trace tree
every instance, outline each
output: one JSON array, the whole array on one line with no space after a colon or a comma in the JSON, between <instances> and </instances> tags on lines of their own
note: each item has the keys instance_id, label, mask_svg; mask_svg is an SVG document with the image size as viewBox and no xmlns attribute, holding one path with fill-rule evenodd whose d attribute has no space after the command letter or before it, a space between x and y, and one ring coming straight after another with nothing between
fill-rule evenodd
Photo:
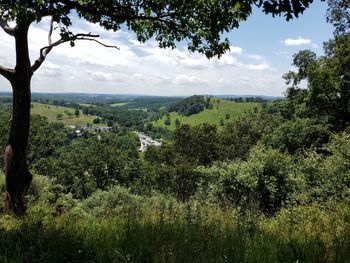
<instances>
[{"instance_id":1,"label":"tree","mask_svg":"<svg viewBox=\"0 0 350 263\"><path fill-rule=\"evenodd\" d=\"M341 0L343 1L335 0L328 0L329 9L328 10L327 21L334 25L335 29L334 35L349 34L350 32L350 1L348 0Z\"/></svg>"},{"instance_id":2,"label":"tree","mask_svg":"<svg viewBox=\"0 0 350 263\"><path fill-rule=\"evenodd\" d=\"M179 119L177 119L176 118L175 123L176 128L179 128L181 123Z\"/></svg>"},{"instance_id":3,"label":"tree","mask_svg":"<svg viewBox=\"0 0 350 263\"><path fill-rule=\"evenodd\" d=\"M72 33L69 28L72 24L71 14L75 13L79 17L93 23L99 23L104 29L117 31L123 24L130 30L135 32L139 41L143 42L154 37L162 48L176 48L176 42L187 40L189 51L197 51L209 57L219 56L229 49L229 40L220 38L222 33L238 27L240 22L246 20L251 13L253 4L262 7L265 13L270 13L274 16L284 14L287 20L299 15L306 9L313 0L297 0L273 1L269 0L211 1L164 1L132 1L128 0L110 1L101 0L95 1L53 0L48 1L8 0L0 0L0 27L9 35L15 38L16 66L12 69L0 66L0 74L10 82L13 90L13 105L12 120L7 148L6 146L5 155L6 198L5 202L6 210L19 215L25 213L25 206L24 197L31 182L32 177L28 169L26 160L30 120L31 90L31 79L35 71L37 71L53 48L67 42L73 47L76 40L93 41L106 47L110 47L97 40L98 35L90 33ZM31 24L35 22L39 22L45 17L51 17L47 46L41 48L39 58L31 65L28 46L28 31ZM54 42L51 36L54 29L54 24L58 24L61 38ZM8 21L15 21L16 27L9 26Z\"/></svg>"},{"instance_id":4,"label":"tree","mask_svg":"<svg viewBox=\"0 0 350 263\"><path fill-rule=\"evenodd\" d=\"M63 116L63 114L62 113L58 113L56 117L57 120L62 120Z\"/></svg>"},{"instance_id":5,"label":"tree","mask_svg":"<svg viewBox=\"0 0 350 263\"><path fill-rule=\"evenodd\" d=\"M350 34L340 35L324 44L325 55L317 58L315 53L308 50L301 51L294 56L293 65L297 67L297 72L291 71L284 75L287 84L292 84L287 93L287 106L293 108L287 110L289 117L294 113L298 113L296 107L302 109L304 116L315 116L321 120L327 120L328 123L333 124L335 130L341 130L350 123L350 91L349 87L350 83ZM307 89L302 89L299 85L304 78L308 82ZM301 103L304 106L300 107Z\"/></svg>"},{"instance_id":6,"label":"tree","mask_svg":"<svg viewBox=\"0 0 350 263\"><path fill-rule=\"evenodd\" d=\"M74 114L75 114L76 117L79 117L80 114L79 109L76 109Z\"/></svg>"},{"instance_id":7,"label":"tree","mask_svg":"<svg viewBox=\"0 0 350 263\"><path fill-rule=\"evenodd\" d=\"M169 114L166 118L165 123L164 121L165 125L169 126L170 124L171 126L171 121L170 116Z\"/></svg>"}]
</instances>

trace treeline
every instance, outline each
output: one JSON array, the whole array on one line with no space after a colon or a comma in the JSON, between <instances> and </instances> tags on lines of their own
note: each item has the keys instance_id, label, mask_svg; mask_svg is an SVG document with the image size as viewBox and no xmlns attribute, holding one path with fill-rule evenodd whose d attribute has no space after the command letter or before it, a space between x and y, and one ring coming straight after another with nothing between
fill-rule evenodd
<instances>
[{"instance_id":1,"label":"treeline","mask_svg":"<svg viewBox=\"0 0 350 263\"><path fill-rule=\"evenodd\" d=\"M176 102L172 104L167 107L167 112L177 112L182 115L184 116L188 116L199 113L205 109L213 107L210 101L210 98L206 98L202 96L195 95L184 99L182 101Z\"/></svg>"},{"instance_id":2,"label":"treeline","mask_svg":"<svg viewBox=\"0 0 350 263\"><path fill-rule=\"evenodd\" d=\"M224 97L223 99L228 101L241 102L250 102L259 103L268 102L272 100L265 99L261 97L257 96L253 96L251 97Z\"/></svg>"}]
</instances>

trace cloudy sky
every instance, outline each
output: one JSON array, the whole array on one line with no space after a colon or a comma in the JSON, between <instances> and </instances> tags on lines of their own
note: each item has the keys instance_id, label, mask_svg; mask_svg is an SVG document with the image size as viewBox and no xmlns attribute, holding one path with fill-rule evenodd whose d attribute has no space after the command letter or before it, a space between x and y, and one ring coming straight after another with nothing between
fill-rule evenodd
<instances>
[{"instance_id":1,"label":"cloudy sky","mask_svg":"<svg viewBox=\"0 0 350 263\"><path fill-rule=\"evenodd\" d=\"M203 56L195 53L190 54L185 46L178 46L176 50L159 49L154 41L149 41L144 44L137 42L133 33L127 31L109 32L102 30L99 26L80 20L74 20L72 29L74 33L89 32L100 34L100 40L106 44L117 45L121 50L105 48L95 43L87 41L77 42L74 48L67 44L56 47L49 55L46 61L33 77L32 86L32 92L71 92L160 95L181 95L204 94L266 95L281 96L286 88L281 76L291 68L292 55L302 49L310 49L321 55L323 42L332 37L332 27L325 22L326 4L320 1L316 2L298 19L286 23L283 18L274 18L262 14L260 10L255 10L252 16L237 29L227 34L231 42L231 50L219 59L208 60ZM47 45L48 20L30 27L30 50L32 62L38 57L40 48ZM0 64L9 67L14 67L14 43L13 39L0 30ZM0 76L0 91L10 91L10 86L5 79Z\"/></svg>"}]
</instances>

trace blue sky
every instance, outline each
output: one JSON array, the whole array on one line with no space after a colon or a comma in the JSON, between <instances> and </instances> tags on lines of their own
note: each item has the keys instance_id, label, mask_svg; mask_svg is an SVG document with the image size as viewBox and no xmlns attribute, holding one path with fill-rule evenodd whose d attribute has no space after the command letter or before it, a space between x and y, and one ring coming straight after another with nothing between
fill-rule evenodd
<instances>
[{"instance_id":1,"label":"blue sky","mask_svg":"<svg viewBox=\"0 0 350 263\"><path fill-rule=\"evenodd\" d=\"M225 35L231 40L231 51L225 54L220 60L216 59L207 60L204 56L197 54L190 54L182 44L175 50L167 50L159 49L154 41L149 41L144 44L139 44L132 33L127 31L109 32L103 30L98 26L81 20L73 19L73 32L89 32L101 34L101 41L119 46L120 50L104 48L91 42L77 43L76 47L72 48L67 44L57 47L52 51L42 67L37 71L33 78L32 87L33 92L71 92L160 95L166 96L177 95L210 94L216 95L231 94L241 95L246 94L281 96L286 88L281 76L291 68L292 55L302 49L310 49L322 56L322 43L332 37L332 27L324 21L327 7L324 2L314 1L315 3L299 18L288 22L282 17L273 18L256 9L247 21L243 22L239 28ZM48 19L31 27L29 36L31 59L37 58L40 48L47 44ZM13 39L0 30L0 64L13 68L15 55ZM10 86L4 78L0 78L0 91L10 91Z\"/></svg>"}]
</instances>

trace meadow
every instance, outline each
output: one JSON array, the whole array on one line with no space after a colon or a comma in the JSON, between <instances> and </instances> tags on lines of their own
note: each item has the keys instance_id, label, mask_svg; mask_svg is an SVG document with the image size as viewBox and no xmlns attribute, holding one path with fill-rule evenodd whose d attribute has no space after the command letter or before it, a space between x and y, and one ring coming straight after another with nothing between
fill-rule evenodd
<instances>
[{"instance_id":1,"label":"meadow","mask_svg":"<svg viewBox=\"0 0 350 263\"><path fill-rule=\"evenodd\" d=\"M81 110L80 109L80 113L78 117L75 116L75 110L71 108L67 107L60 106L47 104L36 103L32 103L31 114L37 114L43 116L47 118L49 122L60 122L64 123L65 126L75 125L80 126L88 124L86 123L92 124L94 119L96 118L96 116L86 115L83 114ZM62 118L57 118L57 114L62 114Z\"/></svg>"},{"instance_id":2,"label":"meadow","mask_svg":"<svg viewBox=\"0 0 350 263\"><path fill-rule=\"evenodd\" d=\"M119 103L115 103L111 104L111 107L120 107L124 106L128 104L127 102L117 102Z\"/></svg>"},{"instance_id":3,"label":"meadow","mask_svg":"<svg viewBox=\"0 0 350 263\"><path fill-rule=\"evenodd\" d=\"M237 102L229 101L221 99L212 99L213 109L206 109L196 114L189 116L183 116L176 112L172 112L168 115L170 115L171 124L166 126L165 121L168 116L164 116L160 119L152 122L154 126L159 126L171 130L176 130L175 120L178 119L181 124L188 124L194 126L204 123L214 124L219 126L222 119L224 123L243 115L247 112L261 107L261 103L241 102ZM226 115L229 115L229 119L226 119Z\"/></svg>"}]
</instances>

